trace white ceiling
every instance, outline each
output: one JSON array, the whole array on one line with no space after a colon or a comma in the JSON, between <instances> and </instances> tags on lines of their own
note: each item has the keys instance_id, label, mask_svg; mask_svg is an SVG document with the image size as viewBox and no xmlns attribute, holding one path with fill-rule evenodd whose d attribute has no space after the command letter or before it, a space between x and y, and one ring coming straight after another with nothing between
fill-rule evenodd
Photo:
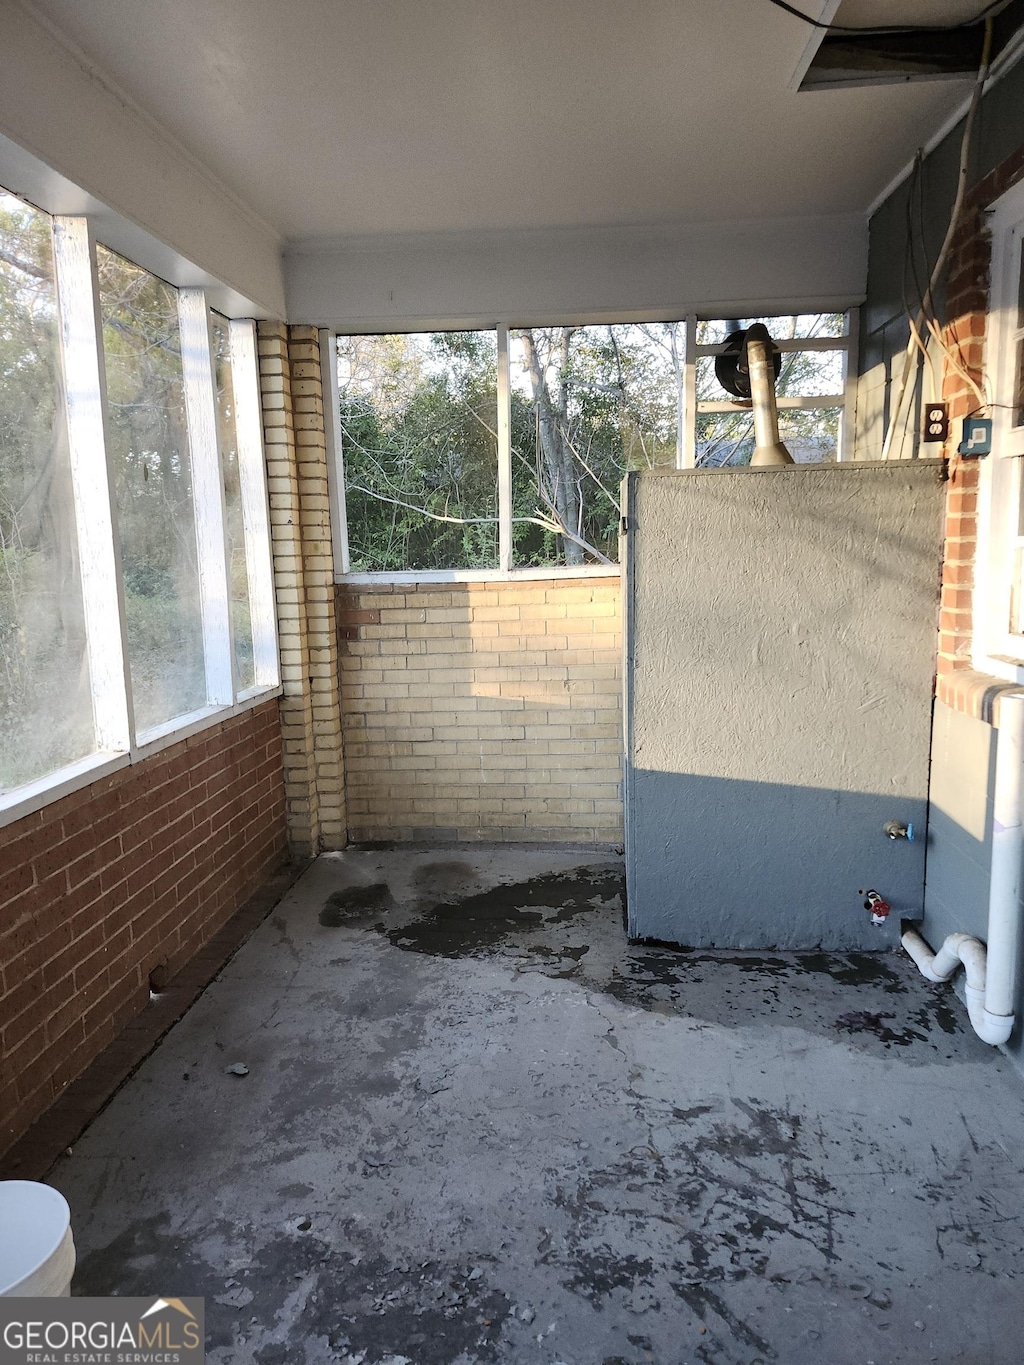
<instances>
[{"instance_id":1,"label":"white ceiling","mask_svg":"<svg viewBox=\"0 0 1024 1365\"><path fill-rule=\"evenodd\" d=\"M32 8L286 238L625 224L666 224L861 212L966 94L963 81L797 94L789 87L812 33L807 25L761 0L196 0L34 0ZM978 8L967 0L928 0L929 22ZM903 17L904 0L886 0L887 21ZM803 0L804 9L820 14L823 0Z\"/></svg>"}]
</instances>

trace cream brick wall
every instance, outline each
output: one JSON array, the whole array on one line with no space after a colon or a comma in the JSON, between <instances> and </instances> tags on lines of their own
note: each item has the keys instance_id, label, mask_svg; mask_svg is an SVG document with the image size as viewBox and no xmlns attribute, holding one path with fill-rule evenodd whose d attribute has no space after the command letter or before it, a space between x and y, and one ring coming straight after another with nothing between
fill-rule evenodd
<instances>
[{"instance_id":1,"label":"cream brick wall","mask_svg":"<svg viewBox=\"0 0 1024 1365\"><path fill-rule=\"evenodd\" d=\"M333 571L318 334L316 329L262 321L258 327L258 346L283 694L281 706L286 810L290 847L303 856L343 847L346 839Z\"/></svg>"},{"instance_id":2,"label":"cream brick wall","mask_svg":"<svg viewBox=\"0 0 1024 1365\"><path fill-rule=\"evenodd\" d=\"M619 844L622 839L621 591L618 578L409 585L338 588L338 613L347 815L349 839L576 841Z\"/></svg>"}]
</instances>

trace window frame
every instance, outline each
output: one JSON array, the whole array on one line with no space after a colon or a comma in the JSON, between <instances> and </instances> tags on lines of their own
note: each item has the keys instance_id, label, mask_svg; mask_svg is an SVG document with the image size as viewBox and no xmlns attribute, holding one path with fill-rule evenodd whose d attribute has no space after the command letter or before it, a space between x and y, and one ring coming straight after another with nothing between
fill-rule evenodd
<instances>
[{"instance_id":1,"label":"window frame","mask_svg":"<svg viewBox=\"0 0 1024 1365\"><path fill-rule=\"evenodd\" d=\"M1010 629L1011 601L1024 512L1024 424L1014 427L1009 408L1014 387L1015 339L1024 343L1024 328L1014 325L1024 264L1024 182L1019 183L991 206L992 260L985 366L986 388L992 399L993 438L991 455L983 459L979 475L978 530L974 601L974 633L971 662L976 669L1011 682L1024 683L1024 630L1017 634Z\"/></svg>"},{"instance_id":2,"label":"window frame","mask_svg":"<svg viewBox=\"0 0 1024 1365\"><path fill-rule=\"evenodd\" d=\"M351 585L529 581L556 578L615 578L622 576L622 563L517 567L513 563L509 332L537 324L521 321L489 321L458 328L435 327L431 330L485 330L497 332L497 419L499 563L497 568L352 572L349 552L336 339L346 334L335 328L319 330L322 383L325 401L328 473L336 583ZM776 343L782 352L837 351L845 355L842 393L777 399L779 410L841 408L838 461L850 460L854 447L856 376L851 360L858 351L859 308L807 309L803 312L844 312L847 324L842 336L786 339ZM579 326L605 326L643 322L681 322L686 325L683 373L684 438L676 468L696 468L696 418L698 414L750 410L734 401L696 401L696 358L721 352L722 344L696 343L698 320L720 320L718 314L690 312L679 316L612 316L596 322L592 319ZM800 316L800 310L779 306L774 312L767 304L759 309L762 316ZM423 329L395 327L396 333ZM565 321L552 325L576 325Z\"/></svg>"},{"instance_id":3,"label":"window frame","mask_svg":"<svg viewBox=\"0 0 1024 1365\"><path fill-rule=\"evenodd\" d=\"M229 319L232 374L236 397L236 426L257 685L240 691L235 677L210 300L207 288L174 286L182 335L183 374L203 611L203 633L208 703L143 732L137 729L133 710L125 603L111 453L95 232L91 217L53 214L37 207L49 220L53 246L58 328L91 688L95 750L85 757L0 794L0 827L12 823L48 804L281 693L268 497L255 328L251 319Z\"/></svg>"}]
</instances>

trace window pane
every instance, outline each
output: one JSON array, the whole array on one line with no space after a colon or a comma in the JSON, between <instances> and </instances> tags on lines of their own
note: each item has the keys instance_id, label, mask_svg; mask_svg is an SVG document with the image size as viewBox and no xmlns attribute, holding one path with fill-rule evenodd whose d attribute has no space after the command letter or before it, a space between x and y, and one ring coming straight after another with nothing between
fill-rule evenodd
<instances>
[{"instance_id":1,"label":"window pane","mask_svg":"<svg viewBox=\"0 0 1024 1365\"><path fill-rule=\"evenodd\" d=\"M784 410L779 413L780 438L798 464L809 464L835 461L837 457L843 410L838 408L803 410Z\"/></svg>"},{"instance_id":2,"label":"window pane","mask_svg":"<svg viewBox=\"0 0 1024 1365\"><path fill-rule=\"evenodd\" d=\"M763 323L775 340L790 339L801 337L841 337L847 335L847 318L845 313L817 313L802 315L780 315L738 319L743 328L756 321ZM716 344L725 340L728 330L724 320L698 320L696 338L698 344Z\"/></svg>"},{"instance_id":3,"label":"window pane","mask_svg":"<svg viewBox=\"0 0 1024 1365\"><path fill-rule=\"evenodd\" d=\"M338 338L340 406L351 568L355 571L382 571L490 568L498 566L496 333L461 332Z\"/></svg>"},{"instance_id":4,"label":"window pane","mask_svg":"<svg viewBox=\"0 0 1024 1365\"><path fill-rule=\"evenodd\" d=\"M1012 426L1017 427L1024 425L1024 338L1020 338L1016 344L1014 388L1012 402Z\"/></svg>"},{"instance_id":5,"label":"window pane","mask_svg":"<svg viewBox=\"0 0 1024 1365\"><path fill-rule=\"evenodd\" d=\"M697 415L697 465L706 467L741 466L749 464L754 447L753 417L749 411L725 413L705 413ZM803 410L783 410L779 412L779 428L780 438L798 464L818 463L836 460L842 413L840 408Z\"/></svg>"},{"instance_id":6,"label":"window pane","mask_svg":"<svg viewBox=\"0 0 1024 1365\"><path fill-rule=\"evenodd\" d=\"M216 375L220 457L224 492L225 519L229 553L229 581L233 646L239 690L254 688L256 682L248 571L236 428L236 413L231 363L230 330L227 319L213 313L214 352Z\"/></svg>"},{"instance_id":7,"label":"window pane","mask_svg":"<svg viewBox=\"0 0 1024 1365\"><path fill-rule=\"evenodd\" d=\"M680 441L685 324L666 323L520 329L510 334L513 518L514 562L522 566L575 565L618 560L619 484L626 471L675 465Z\"/></svg>"},{"instance_id":8,"label":"window pane","mask_svg":"<svg viewBox=\"0 0 1024 1365\"><path fill-rule=\"evenodd\" d=\"M110 418L110 434L127 615L128 647L137 730L146 731L207 704L191 471L184 401L176 293L169 285L103 247L98 248L100 292Z\"/></svg>"},{"instance_id":9,"label":"window pane","mask_svg":"<svg viewBox=\"0 0 1024 1365\"><path fill-rule=\"evenodd\" d=\"M779 397L810 397L840 395L844 391L845 352L799 352L783 353L776 391ZM715 374L715 356L698 356L695 362L697 401L732 402L733 396L722 387Z\"/></svg>"},{"instance_id":10,"label":"window pane","mask_svg":"<svg viewBox=\"0 0 1024 1365\"><path fill-rule=\"evenodd\" d=\"M783 354L782 365L776 387L778 396L829 396L842 394L844 389L845 352L836 351L822 352L801 351Z\"/></svg>"},{"instance_id":11,"label":"window pane","mask_svg":"<svg viewBox=\"0 0 1024 1365\"><path fill-rule=\"evenodd\" d=\"M92 752L95 748L75 519L63 398L49 217L0 192L0 790L5 791L40 777Z\"/></svg>"}]
</instances>

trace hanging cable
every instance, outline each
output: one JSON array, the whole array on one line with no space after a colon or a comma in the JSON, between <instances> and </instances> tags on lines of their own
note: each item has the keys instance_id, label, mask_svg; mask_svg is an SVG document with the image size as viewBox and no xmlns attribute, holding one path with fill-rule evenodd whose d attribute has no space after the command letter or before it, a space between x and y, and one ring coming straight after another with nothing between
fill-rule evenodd
<instances>
[{"instance_id":1,"label":"hanging cable","mask_svg":"<svg viewBox=\"0 0 1024 1365\"><path fill-rule=\"evenodd\" d=\"M923 288L918 274L914 238L914 204L920 198L919 191L923 151L918 149L914 160L906 203L906 237L901 285L901 295L904 313L910 326L911 338L929 367L933 401L941 397L941 381L934 352L923 338L912 315L907 288L907 272L909 264L918 300L923 296Z\"/></svg>"},{"instance_id":2,"label":"hanging cable","mask_svg":"<svg viewBox=\"0 0 1024 1365\"><path fill-rule=\"evenodd\" d=\"M985 21L985 34L982 55L967 114L961 143L957 186L948 226L916 319L917 332L927 320L932 305L933 294L942 276L961 216L966 193L974 128L984 86L988 74L993 32L993 20L989 16ZM888 459L897 426L900 419L915 350L912 325L912 336L908 345L896 402L892 409L882 451L882 460ZM978 388L972 378L972 387Z\"/></svg>"}]
</instances>

